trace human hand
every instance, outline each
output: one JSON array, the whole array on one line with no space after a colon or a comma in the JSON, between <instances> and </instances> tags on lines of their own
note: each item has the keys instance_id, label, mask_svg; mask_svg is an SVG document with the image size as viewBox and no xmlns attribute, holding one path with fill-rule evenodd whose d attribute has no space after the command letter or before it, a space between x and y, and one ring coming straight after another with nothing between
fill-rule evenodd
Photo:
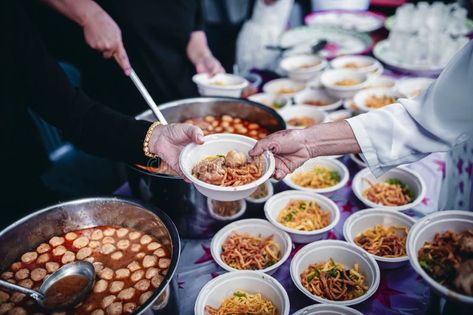
<instances>
[{"instance_id":1,"label":"human hand","mask_svg":"<svg viewBox=\"0 0 473 315\"><path fill-rule=\"evenodd\" d=\"M155 128L151 137L149 147L151 152L157 155L184 179L185 178L179 166L179 157L182 150L189 143L203 144L203 133L200 128L186 124L171 124L169 125L160 125Z\"/></svg>"},{"instance_id":2,"label":"human hand","mask_svg":"<svg viewBox=\"0 0 473 315\"><path fill-rule=\"evenodd\" d=\"M289 130L285 130L274 133L257 142L253 149L249 151L249 156L257 156L263 154L263 152L267 150L273 153L276 161L274 177L279 180L283 178L288 174L292 172L306 161L311 158L310 151L305 142L304 130L294 129Z\"/></svg>"},{"instance_id":3,"label":"human hand","mask_svg":"<svg viewBox=\"0 0 473 315\"><path fill-rule=\"evenodd\" d=\"M113 19L103 10L100 10L95 13L90 15L83 23L83 29L85 40L90 47L101 52L104 58L108 59L114 57L127 76L131 73L131 68L127 54L124 48L120 29Z\"/></svg>"},{"instance_id":4,"label":"human hand","mask_svg":"<svg viewBox=\"0 0 473 315\"><path fill-rule=\"evenodd\" d=\"M219 73L225 73L225 70L219 61L212 55L207 55L200 58L195 62L196 72L199 73L206 73L210 75L211 76L213 76Z\"/></svg>"}]
</instances>

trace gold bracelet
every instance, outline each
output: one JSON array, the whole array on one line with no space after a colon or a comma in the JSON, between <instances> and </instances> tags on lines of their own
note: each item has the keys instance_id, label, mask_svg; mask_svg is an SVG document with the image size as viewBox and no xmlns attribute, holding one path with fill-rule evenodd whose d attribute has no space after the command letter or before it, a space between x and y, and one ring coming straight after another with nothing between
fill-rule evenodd
<instances>
[{"instance_id":1,"label":"gold bracelet","mask_svg":"<svg viewBox=\"0 0 473 315\"><path fill-rule=\"evenodd\" d=\"M156 154L152 153L151 152L149 146L151 138L152 135L154 130L160 123L159 121L155 121L149 128L146 134L143 144L143 149L145 157L154 158L158 157Z\"/></svg>"}]
</instances>

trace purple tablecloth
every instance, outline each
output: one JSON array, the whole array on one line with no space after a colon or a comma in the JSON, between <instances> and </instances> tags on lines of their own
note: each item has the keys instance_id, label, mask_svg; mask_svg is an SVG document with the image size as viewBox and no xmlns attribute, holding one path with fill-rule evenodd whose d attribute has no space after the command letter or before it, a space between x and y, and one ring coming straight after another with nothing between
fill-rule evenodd
<instances>
[{"instance_id":1,"label":"purple tablecloth","mask_svg":"<svg viewBox=\"0 0 473 315\"><path fill-rule=\"evenodd\" d=\"M414 271L409 264L401 268L388 271L382 270L380 285L376 293L368 301L353 307L365 314L426 314L430 295L429 287ZM225 271L216 264L212 258L209 247L211 239L201 240L183 239L181 258L173 284L176 289L180 314L193 314L194 303L200 290L207 282ZM436 210L439 192L445 166L442 154L433 154L423 160L408 166L422 176L427 185L427 194L419 207L407 212L407 214L418 217ZM332 197L341 210L341 220L334 230L328 233L328 239L343 239L342 226L347 217L354 212L366 208L353 194L350 180L344 188L338 191ZM290 276L289 268L293 255L303 246L296 243L290 257L273 275L286 289L290 299L292 313L304 307L315 303L300 292L293 283ZM360 170L346 155L342 159L349 169L351 178ZM130 193L126 187L117 193L123 194ZM278 184L278 188L286 189L282 184Z\"/></svg>"}]
</instances>

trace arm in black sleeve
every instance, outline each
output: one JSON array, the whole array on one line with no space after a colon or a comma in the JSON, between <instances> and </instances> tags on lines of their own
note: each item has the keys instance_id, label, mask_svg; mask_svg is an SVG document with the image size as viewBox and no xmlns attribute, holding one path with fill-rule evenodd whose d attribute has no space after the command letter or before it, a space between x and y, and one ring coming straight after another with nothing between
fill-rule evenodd
<instances>
[{"instance_id":1,"label":"arm in black sleeve","mask_svg":"<svg viewBox=\"0 0 473 315\"><path fill-rule=\"evenodd\" d=\"M194 24L193 31L203 31L204 29L204 24L202 8L202 3L200 3L204 0L193 0L196 1L196 10L194 19Z\"/></svg>"},{"instance_id":2,"label":"arm in black sleeve","mask_svg":"<svg viewBox=\"0 0 473 315\"><path fill-rule=\"evenodd\" d=\"M25 93L27 93L28 105L47 121L61 129L70 138L72 142L88 152L117 160L125 160L131 162L140 162L145 160L142 148L144 138L150 123L134 119L116 112L91 100L81 91L72 87L64 73L55 60L49 55L37 34L34 31L32 25L22 7L13 1L8 1L11 13L6 15L9 20L9 31L14 32L11 45L5 49L15 49L16 66L21 75L19 84L23 84Z\"/></svg>"}]
</instances>

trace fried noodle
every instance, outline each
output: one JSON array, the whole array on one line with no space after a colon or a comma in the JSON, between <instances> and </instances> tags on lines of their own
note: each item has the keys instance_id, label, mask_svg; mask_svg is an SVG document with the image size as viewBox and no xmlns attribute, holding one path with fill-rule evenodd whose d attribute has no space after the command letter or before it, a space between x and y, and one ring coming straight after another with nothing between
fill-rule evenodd
<instances>
[{"instance_id":1,"label":"fried noodle","mask_svg":"<svg viewBox=\"0 0 473 315\"><path fill-rule=\"evenodd\" d=\"M214 308L208 305L205 306L206 315L244 315L248 314L261 315L278 315L279 313L277 307L268 299L263 296L259 293L253 294L240 290L236 290L231 297L226 298L218 308Z\"/></svg>"},{"instance_id":2,"label":"fried noodle","mask_svg":"<svg viewBox=\"0 0 473 315\"><path fill-rule=\"evenodd\" d=\"M292 181L297 185L302 187L318 189L332 187L340 182L340 176L337 172L333 171L328 168L320 166L315 166L314 170L303 172L297 172L291 176Z\"/></svg>"},{"instance_id":3,"label":"fried noodle","mask_svg":"<svg viewBox=\"0 0 473 315\"><path fill-rule=\"evenodd\" d=\"M369 184L371 186L363 191L363 196L369 200L377 204L381 204L385 206L401 206L412 202L413 198L412 193L406 185L395 179L391 179L385 182L373 183L365 178L365 179Z\"/></svg>"},{"instance_id":4,"label":"fried noodle","mask_svg":"<svg viewBox=\"0 0 473 315\"><path fill-rule=\"evenodd\" d=\"M290 228L302 231L311 231L321 229L329 225L330 221L330 212L322 210L317 202L306 200L292 200L278 213L277 221Z\"/></svg>"},{"instance_id":5,"label":"fried noodle","mask_svg":"<svg viewBox=\"0 0 473 315\"><path fill-rule=\"evenodd\" d=\"M370 228L357 235L354 240L355 244L361 247L371 254L384 257L391 258L406 256L406 241L408 230L408 228L404 226L398 226L394 225L386 227L382 224L378 224L371 228Z\"/></svg>"}]
</instances>

